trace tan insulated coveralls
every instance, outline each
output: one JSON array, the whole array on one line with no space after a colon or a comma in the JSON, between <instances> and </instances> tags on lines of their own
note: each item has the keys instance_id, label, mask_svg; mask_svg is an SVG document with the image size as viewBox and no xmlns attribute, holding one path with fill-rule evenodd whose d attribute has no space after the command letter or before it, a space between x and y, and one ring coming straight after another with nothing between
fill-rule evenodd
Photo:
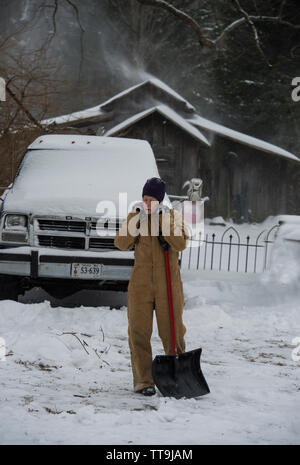
<instances>
[{"instance_id":1,"label":"tan insulated coveralls","mask_svg":"<svg viewBox=\"0 0 300 465\"><path fill-rule=\"evenodd\" d=\"M134 392L148 386L154 386L152 375L152 353L150 341L153 321L153 310L155 309L159 335L162 341L166 356L172 354L172 345L169 310L164 250L159 242L157 234L159 222L163 237L169 244L169 257L175 326L177 350L178 354L185 352L185 346L184 335L186 331L182 318L184 299L183 288L178 260L179 252L186 248L189 234L181 214L174 209L169 212L154 216L154 222L152 219L152 236L150 219L151 215L147 215L141 218L139 212L130 212L115 237L114 242L115 246L122 250L131 250L135 245L135 260L128 287L128 333L132 367ZM129 221L132 220L135 233L140 226L140 234L133 236L128 230ZM148 235L144 234L148 231Z\"/></svg>"}]
</instances>

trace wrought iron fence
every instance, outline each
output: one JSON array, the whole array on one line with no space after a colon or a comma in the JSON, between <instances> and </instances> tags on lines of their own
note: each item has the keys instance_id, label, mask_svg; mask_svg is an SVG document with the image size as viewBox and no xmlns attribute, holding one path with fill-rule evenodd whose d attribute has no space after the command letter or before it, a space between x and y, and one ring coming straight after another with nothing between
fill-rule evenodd
<instances>
[{"instance_id":1,"label":"wrought iron fence","mask_svg":"<svg viewBox=\"0 0 300 465\"><path fill-rule=\"evenodd\" d=\"M261 231L254 240L249 234L243 238L236 228L232 226L228 227L222 234L210 233L203 234L200 232L198 238L189 240L193 243L184 250L180 252L180 269L206 269L222 271L253 272L263 272L268 266L271 248L279 223L268 229Z\"/></svg>"}]
</instances>

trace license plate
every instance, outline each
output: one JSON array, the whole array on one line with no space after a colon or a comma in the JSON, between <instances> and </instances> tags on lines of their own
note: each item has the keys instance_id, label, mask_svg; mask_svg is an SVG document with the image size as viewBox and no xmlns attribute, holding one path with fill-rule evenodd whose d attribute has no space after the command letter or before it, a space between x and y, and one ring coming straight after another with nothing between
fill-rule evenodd
<instances>
[{"instance_id":1,"label":"license plate","mask_svg":"<svg viewBox=\"0 0 300 465\"><path fill-rule=\"evenodd\" d=\"M102 271L102 264L92 264L76 263L72 263L71 270L71 277L75 278L88 279L98 279L101 277Z\"/></svg>"}]
</instances>

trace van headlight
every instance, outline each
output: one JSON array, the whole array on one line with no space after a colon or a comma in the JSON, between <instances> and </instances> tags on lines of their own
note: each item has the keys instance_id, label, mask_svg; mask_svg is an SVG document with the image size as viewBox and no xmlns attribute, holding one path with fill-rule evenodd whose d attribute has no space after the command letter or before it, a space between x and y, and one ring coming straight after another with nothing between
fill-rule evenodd
<instances>
[{"instance_id":1,"label":"van headlight","mask_svg":"<svg viewBox=\"0 0 300 465\"><path fill-rule=\"evenodd\" d=\"M5 218L4 227L2 233L2 241L7 242L24 243L28 243L28 217L25 215L18 215L8 214Z\"/></svg>"},{"instance_id":2,"label":"van headlight","mask_svg":"<svg viewBox=\"0 0 300 465\"><path fill-rule=\"evenodd\" d=\"M11 214L6 216L5 220L5 224L4 228L6 229L13 230L27 230L27 216L23 215L13 215Z\"/></svg>"}]
</instances>

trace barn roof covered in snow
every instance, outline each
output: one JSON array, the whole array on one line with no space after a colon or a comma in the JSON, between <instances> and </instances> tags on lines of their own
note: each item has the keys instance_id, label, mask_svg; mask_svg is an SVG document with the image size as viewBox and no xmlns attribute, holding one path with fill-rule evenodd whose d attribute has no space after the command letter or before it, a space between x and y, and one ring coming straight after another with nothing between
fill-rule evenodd
<instances>
[{"instance_id":1,"label":"barn roof covered in snow","mask_svg":"<svg viewBox=\"0 0 300 465\"><path fill-rule=\"evenodd\" d=\"M167 85L157 78L152 77L146 80L141 83L131 87L119 93L102 104L101 105L101 109L105 110L108 107L113 103L134 92L143 88L145 88L141 90L147 90L146 88L153 90L151 91L156 91L155 95L158 99L162 94L167 94L174 100L183 104L184 109L190 112L194 112L195 109L189 102Z\"/></svg>"},{"instance_id":2,"label":"barn roof covered in snow","mask_svg":"<svg viewBox=\"0 0 300 465\"><path fill-rule=\"evenodd\" d=\"M123 91L117 94L103 103L85 110L43 120L41 123L45 125L55 124L59 126L69 126L78 127L102 122L106 127L104 133L107 136L112 135L138 121L156 111L168 119L207 146L211 145L200 129L211 132L261 151L283 157L287 159L300 162L300 160L297 156L277 146L262 140L231 129L204 118L197 114L194 107L185 99L166 84L154 77L150 78ZM118 120L115 115L122 117L123 112L118 111L122 105L125 105L128 115L123 121ZM107 129L106 121L109 124Z\"/></svg>"},{"instance_id":3,"label":"barn roof covered in snow","mask_svg":"<svg viewBox=\"0 0 300 465\"><path fill-rule=\"evenodd\" d=\"M46 119L41 121L41 125L65 125L71 123L76 123L80 121L90 121L94 120L97 121L101 121L103 116L106 118L105 112L102 111L100 105L89 108L85 110L80 111L69 114L63 115L56 117Z\"/></svg>"},{"instance_id":4,"label":"barn roof covered in snow","mask_svg":"<svg viewBox=\"0 0 300 465\"><path fill-rule=\"evenodd\" d=\"M201 128L238 142L240 143L265 152L274 154L296 161L300 161L298 157L291 153L277 146L262 140L231 129L221 125L213 122L198 115L195 115L194 117L188 120L190 123L199 128Z\"/></svg>"},{"instance_id":5,"label":"barn roof covered in snow","mask_svg":"<svg viewBox=\"0 0 300 465\"><path fill-rule=\"evenodd\" d=\"M80 111L56 117L46 119L41 121L42 124L47 125L55 124L58 125L64 125L68 123L72 123L86 120L87 121L102 121L106 119L110 110L109 106L138 91L146 92L148 90L154 92L154 96L158 101L165 93L174 101L181 104L182 109L190 113L194 113L195 109L189 102L167 85L158 79L153 77L129 88L117 94L99 105Z\"/></svg>"},{"instance_id":6,"label":"barn roof covered in snow","mask_svg":"<svg viewBox=\"0 0 300 465\"><path fill-rule=\"evenodd\" d=\"M179 115L174 111L165 105L158 105L137 114L131 117L112 128L105 133L105 136L112 136L119 133L122 130L128 127L153 113L157 112L191 135L203 144L210 147L210 144L205 136L196 128L185 119Z\"/></svg>"}]
</instances>

